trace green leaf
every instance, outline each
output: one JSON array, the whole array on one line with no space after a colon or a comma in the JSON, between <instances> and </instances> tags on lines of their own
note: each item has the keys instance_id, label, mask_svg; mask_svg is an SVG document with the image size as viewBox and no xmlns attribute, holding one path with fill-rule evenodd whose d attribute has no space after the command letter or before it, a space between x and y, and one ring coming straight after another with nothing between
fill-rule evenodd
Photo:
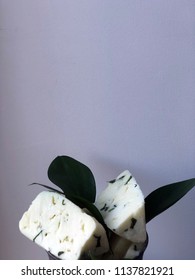
<instances>
[{"instance_id":1,"label":"green leaf","mask_svg":"<svg viewBox=\"0 0 195 280\"><path fill-rule=\"evenodd\" d=\"M51 191L56 192L60 194L64 194L64 193L49 186L43 184L37 183L32 183L28 186L37 185L38 185L50 190Z\"/></svg>"},{"instance_id":2,"label":"green leaf","mask_svg":"<svg viewBox=\"0 0 195 280\"><path fill-rule=\"evenodd\" d=\"M48 169L48 176L51 181L56 185L61 188L67 198L72 196L76 196L81 197L88 201L93 203L95 201L96 191L95 179L90 169L86 166L80 162L70 157L66 156L58 156L53 160Z\"/></svg>"},{"instance_id":3,"label":"green leaf","mask_svg":"<svg viewBox=\"0 0 195 280\"><path fill-rule=\"evenodd\" d=\"M170 184L159 188L155 190L151 193L145 198L146 221L146 223L148 222L161 213L170 207L183 197L183 196L195 186L195 178L193 178L187 180Z\"/></svg>"}]
</instances>

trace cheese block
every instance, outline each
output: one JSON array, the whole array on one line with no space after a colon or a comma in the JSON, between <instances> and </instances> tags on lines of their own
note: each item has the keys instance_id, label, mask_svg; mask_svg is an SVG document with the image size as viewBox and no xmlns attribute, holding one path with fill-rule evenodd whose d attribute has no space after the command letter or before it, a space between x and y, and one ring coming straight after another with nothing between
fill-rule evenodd
<instances>
[{"instance_id":1,"label":"cheese block","mask_svg":"<svg viewBox=\"0 0 195 280\"><path fill-rule=\"evenodd\" d=\"M43 191L34 200L28 210L23 215L19 223L19 228L22 233L31 240L33 241L55 256L61 259L74 260L81 258L82 255L90 252L96 256L100 255L109 250L109 246L105 230L101 224L94 218L86 213L80 208L69 200L63 195L56 192L47 191Z\"/></svg>"},{"instance_id":2,"label":"cheese block","mask_svg":"<svg viewBox=\"0 0 195 280\"><path fill-rule=\"evenodd\" d=\"M146 248L146 242L140 242L138 243L132 243L129 247L124 257L124 259L136 259L140 257L141 254L142 256Z\"/></svg>"},{"instance_id":3,"label":"cheese block","mask_svg":"<svg viewBox=\"0 0 195 280\"><path fill-rule=\"evenodd\" d=\"M139 242L141 243L132 242L119 236L115 234L112 234L110 241L110 244L112 251L105 254L105 259L133 259L131 260L139 258L140 255L144 253L145 249L147 246L146 242Z\"/></svg>"},{"instance_id":4,"label":"cheese block","mask_svg":"<svg viewBox=\"0 0 195 280\"><path fill-rule=\"evenodd\" d=\"M112 233L110 237L109 243L110 242L111 251L110 251L104 255L104 258L107 259L124 259L125 256L128 250L132 244L132 242L117 235L113 233Z\"/></svg>"},{"instance_id":5,"label":"cheese block","mask_svg":"<svg viewBox=\"0 0 195 280\"><path fill-rule=\"evenodd\" d=\"M96 202L96 206L100 211L108 228L118 235L124 238L133 242L145 242L146 238L145 207L143 194L140 188L135 179L130 172L126 170L122 173L115 179L109 182L105 190L102 191L98 197Z\"/></svg>"}]
</instances>

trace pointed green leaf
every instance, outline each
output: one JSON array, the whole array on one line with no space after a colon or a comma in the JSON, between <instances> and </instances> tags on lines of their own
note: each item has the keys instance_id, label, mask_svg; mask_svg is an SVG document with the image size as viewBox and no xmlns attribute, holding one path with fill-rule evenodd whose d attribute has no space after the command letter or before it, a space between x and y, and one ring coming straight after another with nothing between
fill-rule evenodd
<instances>
[{"instance_id":1,"label":"pointed green leaf","mask_svg":"<svg viewBox=\"0 0 195 280\"><path fill-rule=\"evenodd\" d=\"M51 191L56 192L60 194L62 194L64 193L51 187L43 184L37 183L32 183L28 186L37 185L38 185L50 190Z\"/></svg>"},{"instance_id":2,"label":"pointed green leaf","mask_svg":"<svg viewBox=\"0 0 195 280\"><path fill-rule=\"evenodd\" d=\"M58 156L53 160L48 169L48 176L51 181L56 185L62 189L68 199L71 195L81 197L93 203L95 201L96 191L95 179L90 169L86 166L80 162L70 157L66 156Z\"/></svg>"},{"instance_id":3,"label":"pointed green leaf","mask_svg":"<svg viewBox=\"0 0 195 280\"><path fill-rule=\"evenodd\" d=\"M195 178L193 178L187 180L170 184L159 188L154 191L148 195L145 199L146 220L146 222L148 222L161 213L170 207L183 197L183 196L195 186Z\"/></svg>"}]
</instances>

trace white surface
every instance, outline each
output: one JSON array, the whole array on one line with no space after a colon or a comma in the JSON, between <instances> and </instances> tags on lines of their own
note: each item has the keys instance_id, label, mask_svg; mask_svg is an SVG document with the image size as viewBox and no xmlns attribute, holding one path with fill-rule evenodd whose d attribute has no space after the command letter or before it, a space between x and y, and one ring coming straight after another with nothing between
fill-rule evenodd
<instances>
[{"instance_id":1,"label":"white surface","mask_svg":"<svg viewBox=\"0 0 195 280\"><path fill-rule=\"evenodd\" d=\"M195 137L194 121L195 117L195 82L195 38L194 34L195 2L184 0L121 1L111 0L104 1L92 0L75 1L59 0L19 0L15 1L0 0L0 152L1 156L0 167L0 216L1 220L0 243L0 259L36 259L47 258L45 252L23 237L18 230L18 222L22 215L41 188L26 186L34 181L49 184L47 177L47 169L51 161L58 155L65 154L74 157L89 166L94 173L99 190L105 187L108 181L125 169L129 169L137 180L145 195L158 187L172 182L194 177L195 157L194 141ZM182 201L148 224L150 242L145 258L152 259L195 259L194 191L191 191Z\"/></svg>"}]
</instances>

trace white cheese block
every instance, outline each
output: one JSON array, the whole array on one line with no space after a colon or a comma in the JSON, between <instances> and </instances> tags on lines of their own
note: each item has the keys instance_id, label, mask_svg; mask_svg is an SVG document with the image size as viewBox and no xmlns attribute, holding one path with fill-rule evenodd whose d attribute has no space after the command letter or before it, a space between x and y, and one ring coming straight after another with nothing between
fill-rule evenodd
<instances>
[{"instance_id":1,"label":"white cheese block","mask_svg":"<svg viewBox=\"0 0 195 280\"><path fill-rule=\"evenodd\" d=\"M109 246L105 230L101 224L94 218L86 213L80 208L62 195L56 192L46 191L42 191L35 199L32 203L27 212L25 212L19 223L19 229L24 235L60 259L79 259L84 254L90 252L97 256L109 250Z\"/></svg>"},{"instance_id":2,"label":"white cheese block","mask_svg":"<svg viewBox=\"0 0 195 280\"><path fill-rule=\"evenodd\" d=\"M145 242L139 243L132 242L119 236L115 234L114 233L111 237L110 241L110 245L112 249L112 252L109 252L105 254L105 258L108 259L135 259L141 255L145 249L147 244Z\"/></svg>"},{"instance_id":3,"label":"white cheese block","mask_svg":"<svg viewBox=\"0 0 195 280\"><path fill-rule=\"evenodd\" d=\"M146 239L145 207L144 201L144 197L142 192L134 177L133 178L129 171L124 171L114 180L110 181L106 189L102 191L98 197L96 202L96 206L100 211L108 228L118 235L124 238L133 242L144 242Z\"/></svg>"},{"instance_id":4,"label":"white cheese block","mask_svg":"<svg viewBox=\"0 0 195 280\"><path fill-rule=\"evenodd\" d=\"M146 243L144 242L140 242L138 243L132 243L128 249L124 257L126 259L135 259L140 256L140 254L144 253L144 252L146 248Z\"/></svg>"},{"instance_id":5,"label":"white cheese block","mask_svg":"<svg viewBox=\"0 0 195 280\"><path fill-rule=\"evenodd\" d=\"M123 259L125 256L128 250L132 243L132 242L117 235L113 233L112 234L109 241L110 241L110 243L111 251L105 254L105 259Z\"/></svg>"}]
</instances>

